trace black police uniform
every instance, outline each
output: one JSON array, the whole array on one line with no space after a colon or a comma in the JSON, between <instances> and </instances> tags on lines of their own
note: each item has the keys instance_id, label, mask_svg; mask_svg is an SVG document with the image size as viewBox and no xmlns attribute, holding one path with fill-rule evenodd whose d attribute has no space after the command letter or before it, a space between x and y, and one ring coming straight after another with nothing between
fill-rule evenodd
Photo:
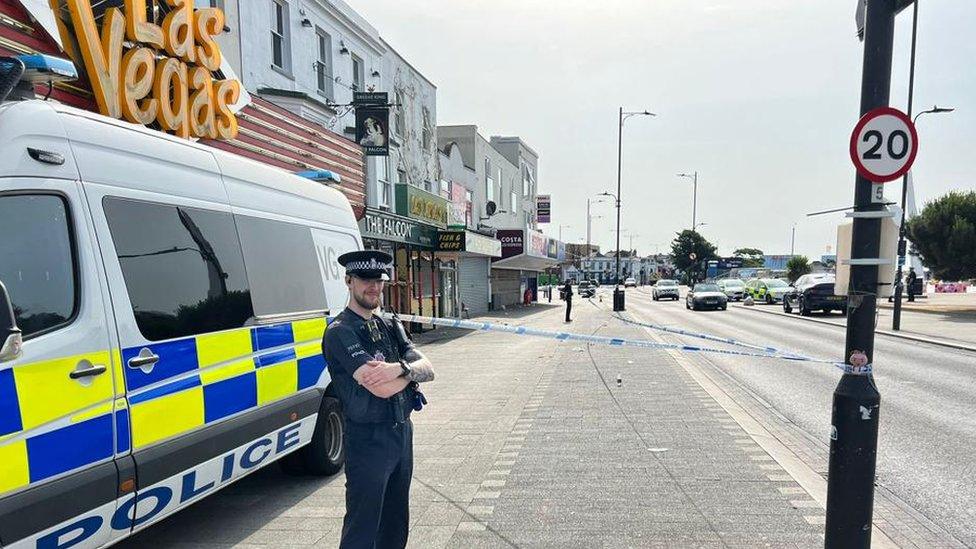
<instances>
[{"instance_id":1,"label":"black police uniform","mask_svg":"<svg viewBox=\"0 0 976 549\"><path fill-rule=\"evenodd\" d=\"M401 358L410 363L420 358L399 322L389 321L376 316L367 320L346 307L329 325L323 340L323 352L345 416L346 510L340 548L401 548L406 545L409 523L409 494L413 465L412 437L413 431L410 415L416 395L414 383L390 399L376 397L353 378L353 373L372 359L397 363ZM340 256L339 263L347 265L347 274L365 274L364 278L378 278L367 270L352 269L353 263L345 263Z\"/></svg>"}]
</instances>

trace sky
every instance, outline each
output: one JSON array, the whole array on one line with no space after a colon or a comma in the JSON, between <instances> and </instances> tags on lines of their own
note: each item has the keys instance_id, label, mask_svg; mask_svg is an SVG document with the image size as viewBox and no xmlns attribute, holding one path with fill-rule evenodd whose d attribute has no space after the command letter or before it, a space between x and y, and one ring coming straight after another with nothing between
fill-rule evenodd
<instances>
[{"instance_id":1,"label":"sky","mask_svg":"<svg viewBox=\"0 0 976 549\"><path fill-rule=\"evenodd\" d=\"M852 205L855 176L848 150L849 136L858 118L863 47L855 35L854 0L388 0L347 0L409 62L437 85L437 124L476 124L483 135L518 135L540 154L539 193L552 195L552 223L542 230L567 242L586 242L586 198L617 188L617 110L656 112L656 117L632 117L624 125L622 185L622 248L634 247L641 253L667 252L676 232L692 226L693 184L675 174L698 171L697 220L700 232L726 256L739 247L756 247L770 254L789 254L795 225L795 251L815 259L836 249L836 228L843 214L808 217L807 213ZM955 113L926 115L918 123L920 149L913 171L919 206L952 190L976 189L976 43L969 34L976 29L976 0L928 0L920 5L914 112L936 105L956 107ZM910 58L911 8L897 18L890 105L906 110ZM615 214L611 203L593 204L592 242L613 250ZM900 181L886 185L886 198L900 199Z\"/></svg>"}]
</instances>

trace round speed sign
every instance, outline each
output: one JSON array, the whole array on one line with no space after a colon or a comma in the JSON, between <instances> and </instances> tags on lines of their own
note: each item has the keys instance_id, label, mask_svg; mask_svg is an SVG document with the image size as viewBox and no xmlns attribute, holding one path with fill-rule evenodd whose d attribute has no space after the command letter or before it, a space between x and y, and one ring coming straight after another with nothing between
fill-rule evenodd
<instances>
[{"instance_id":1,"label":"round speed sign","mask_svg":"<svg viewBox=\"0 0 976 549\"><path fill-rule=\"evenodd\" d=\"M868 112L859 120L852 133L850 143L850 155L858 172L867 179L876 183L884 183L898 179L909 171L917 154L918 142L916 130L911 120L905 113L891 107L881 107Z\"/></svg>"}]
</instances>

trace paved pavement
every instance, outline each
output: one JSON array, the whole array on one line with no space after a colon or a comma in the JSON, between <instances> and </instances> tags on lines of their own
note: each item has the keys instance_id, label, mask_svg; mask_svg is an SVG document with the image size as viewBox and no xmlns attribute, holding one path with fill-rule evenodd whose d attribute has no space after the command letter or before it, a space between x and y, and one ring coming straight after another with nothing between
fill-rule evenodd
<instances>
[{"instance_id":1,"label":"paved pavement","mask_svg":"<svg viewBox=\"0 0 976 549\"><path fill-rule=\"evenodd\" d=\"M976 492L970 480L976 475L976 422L971 411L976 389L976 353L946 348L880 335L876 339L876 382L882 395L876 521L902 547L976 546ZM830 367L719 356L688 355L768 427L813 469L826 477L832 393L841 374ZM645 321L780 347L804 354L837 359L844 348L844 327L806 322L796 315L759 314L756 310L778 308L762 305L749 308L736 304L725 311L687 311L681 302L653 302L643 289L628 294L628 312ZM666 336L671 341L697 341L679 336ZM844 319L835 314L835 319L840 325Z\"/></svg>"},{"instance_id":2,"label":"paved pavement","mask_svg":"<svg viewBox=\"0 0 976 549\"><path fill-rule=\"evenodd\" d=\"M412 496L411 547L822 547L823 512L819 504L699 383L690 371L665 352L621 347L595 347L501 334L475 333L451 339L440 332L423 348L438 367L438 379L426 390L432 404L415 418L416 463ZM343 511L343 476L321 479L287 477L273 467L261 471L130 539L122 547L337 546ZM608 311L581 299L574 307L573 331L645 339L646 332L612 318ZM561 307L540 305L494 318L546 329L563 329Z\"/></svg>"}]
</instances>

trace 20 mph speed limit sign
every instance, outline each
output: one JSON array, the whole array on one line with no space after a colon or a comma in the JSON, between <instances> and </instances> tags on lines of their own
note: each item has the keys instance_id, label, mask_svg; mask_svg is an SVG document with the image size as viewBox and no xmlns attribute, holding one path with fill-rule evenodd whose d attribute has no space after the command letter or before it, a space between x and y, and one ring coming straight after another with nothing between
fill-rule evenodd
<instances>
[{"instance_id":1,"label":"20 mph speed limit sign","mask_svg":"<svg viewBox=\"0 0 976 549\"><path fill-rule=\"evenodd\" d=\"M868 180L877 183L889 182L902 177L911 167L918 151L918 142L916 130L913 123L905 113L891 107L881 107L866 113L859 121L855 127L850 140L850 154L857 171Z\"/></svg>"}]
</instances>

